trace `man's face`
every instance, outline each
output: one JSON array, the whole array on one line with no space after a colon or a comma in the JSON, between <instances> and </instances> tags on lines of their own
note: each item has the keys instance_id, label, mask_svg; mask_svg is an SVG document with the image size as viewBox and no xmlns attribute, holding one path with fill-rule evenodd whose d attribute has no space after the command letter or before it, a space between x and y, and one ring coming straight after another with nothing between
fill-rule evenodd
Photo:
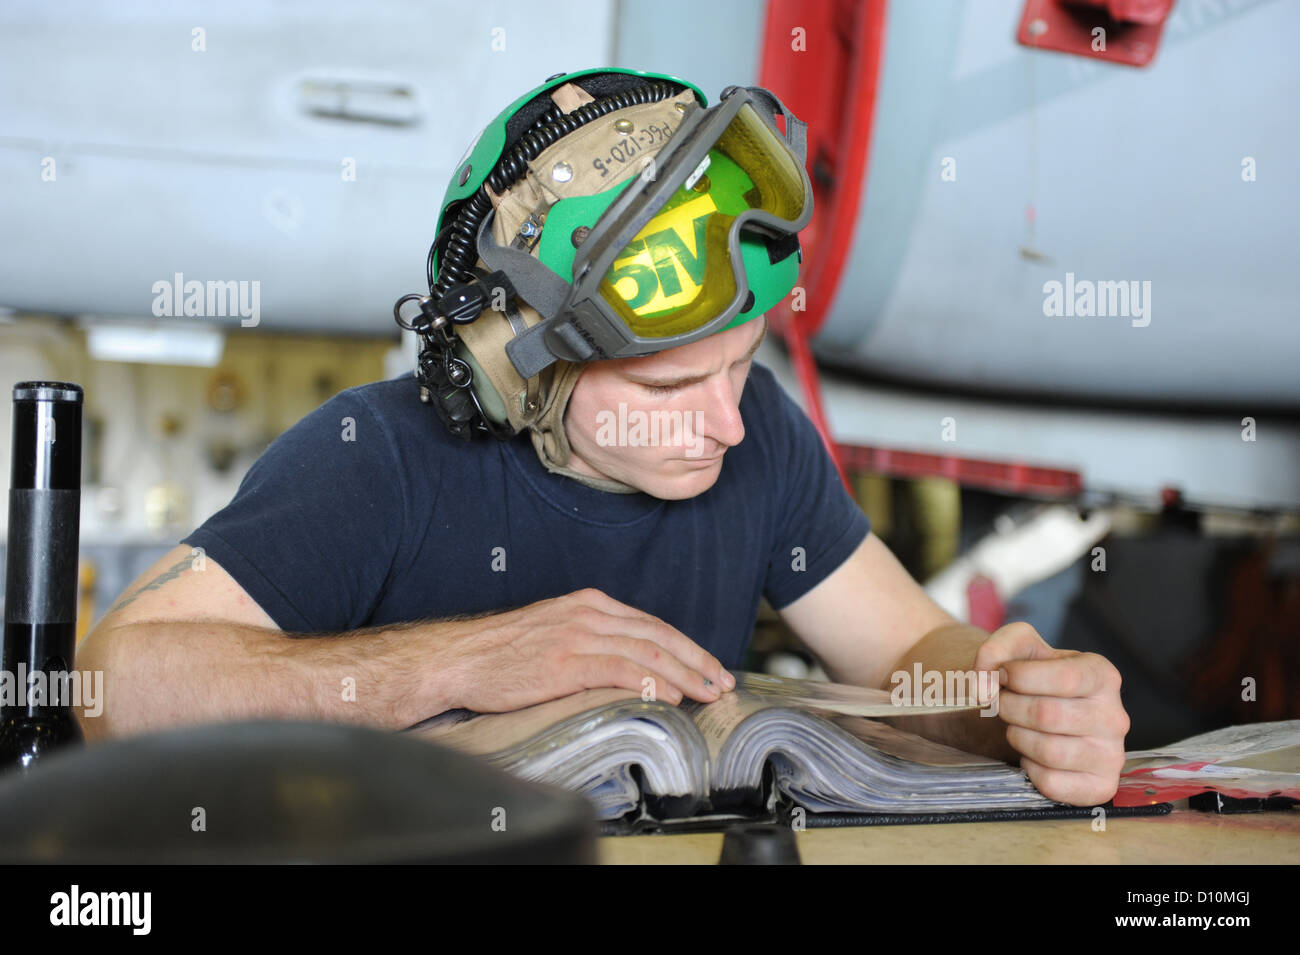
<instances>
[{"instance_id":1,"label":"man's face","mask_svg":"<svg viewBox=\"0 0 1300 955\"><path fill-rule=\"evenodd\" d=\"M565 412L565 426L572 453L570 468L593 477L613 479L662 499L686 499L707 491L718 479L725 451L743 441L745 431L738 408L753 356L766 332L765 316L695 342L642 357L592 362L581 372Z\"/></svg>"}]
</instances>

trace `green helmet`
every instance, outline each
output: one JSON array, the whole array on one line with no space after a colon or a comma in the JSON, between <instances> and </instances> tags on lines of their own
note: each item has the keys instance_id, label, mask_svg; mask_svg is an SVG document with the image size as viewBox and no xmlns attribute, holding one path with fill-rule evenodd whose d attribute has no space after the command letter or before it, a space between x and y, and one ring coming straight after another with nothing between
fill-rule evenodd
<instances>
[{"instance_id":1,"label":"green helmet","mask_svg":"<svg viewBox=\"0 0 1300 955\"><path fill-rule=\"evenodd\" d=\"M597 68L552 76L508 105L476 136L454 170L440 204L436 235L427 258L428 295L404 295L393 308L397 324L420 334L421 348L417 372L424 400L434 403L450 432L465 439L484 433L504 439L517 434L537 405L538 382L531 379L511 397L492 361L500 366L500 336L486 346L472 327L489 309L506 315L509 326L497 319L506 336L520 336L528 327L517 306L536 306L520 288L535 288L531 281L544 275L550 288L563 288L574 281L575 256L582 237L636 180L629 168L636 153L652 157L672 139L673 129L650 124L640 138L655 141L649 149L629 140L593 163L604 177L606 164L618 167L614 184L543 201L538 215L527 215L512 235L511 264L490 272L480 262L479 232L505 194L529 175L531 162L547 149L609 114L675 99L678 115L709 104L699 87L670 75L615 68ZM796 284L801 256L796 237L781 241L760 233L740 232L738 245L749 295L725 329L763 314L784 298ZM753 193L755 185L736 164L714 160L708 174L736 195ZM421 313L408 320L400 312L406 302L418 302ZM596 174L584 167L566 174L594 180ZM661 207L665 212L683 201L680 192ZM533 260L528 262L514 250L524 250Z\"/></svg>"}]
</instances>

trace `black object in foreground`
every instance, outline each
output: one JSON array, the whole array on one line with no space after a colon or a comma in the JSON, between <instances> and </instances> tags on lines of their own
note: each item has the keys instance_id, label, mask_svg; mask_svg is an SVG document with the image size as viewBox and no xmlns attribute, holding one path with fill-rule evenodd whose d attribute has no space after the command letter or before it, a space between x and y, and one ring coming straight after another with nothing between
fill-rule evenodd
<instances>
[{"instance_id":1,"label":"black object in foreground","mask_svg":"<svg viewBox=\"0 0 1300 955\"><path fill-rule=\"evenodd\" d=\"M368 728L321 723L251 722L201 726L141 736L52 754L29 772L0 781L0 863L216 863L595 863L595 815L585 798L553 787L520 780L468 756L405 735Z\"/></svg>"},{"instance_id":2,"label":"black object in foreground","mask_svg":"<svg viewBox=\"0 0 1300 955\"><path fill-rule=\"evenodd\" d=\"M0 770L26 770L50 751L84 739L68 697L74 660L80 503L82 388L72 383L29 381L14 385L11 483L9 497L5 615L2 662L6 686L0 716Z\"/></svg>"},{"instance_id":3,"label":"black object in foreground","mask_svg":"<svg viewBox=\"0 0 1300 955\"><path fill-rule=\"evenodd\" d=\"M748 865L756 864L775 865L800 865L801 861L798 851L795 833L791 827L780 825L743 825L728 829L725 834L719 864Z\"/></svg>"}]
</instances>

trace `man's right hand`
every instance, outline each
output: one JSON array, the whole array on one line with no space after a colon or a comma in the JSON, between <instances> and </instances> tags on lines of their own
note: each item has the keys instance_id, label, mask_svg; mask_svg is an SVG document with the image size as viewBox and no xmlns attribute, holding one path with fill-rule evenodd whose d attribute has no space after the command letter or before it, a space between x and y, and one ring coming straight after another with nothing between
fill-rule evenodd
<instances>
[{"instance_id":1,"label":"man's right hand","mask_svg":"<svg viewBox=\"0 0 1300 955\"><path fill-rule=\"evenodd\" d=\"M656 617L622 603L596 589L590 588L503 613L458 622L438 661L443 679L451 678L453 706L480 712L505 712L571 694L587 688L616 687L642 692L650 686L655 698L675 705L685 697L710 703L735 686L735 680L714 657L680 631Z\"/></svg>"},{"instance_id":2,"label":"man's right hand","mask_svg":"<svg viewBox=\"0 0 1300 955\"><path fill-rule=\"evenodd\" d=\"M716 659L669 624L591 589L504 612L476 618L409 622L336 633L287 634L210 555L200 559L188 545L178 545L138 578L77 648L79 668L104 671L103 710L95 719L82 709L82 724L88 741L202 722L257 718L322 719L401 729L456 706L494 713L519 708L593 687L623 687L642 694L650 677L655 698L676 704L686 697L709 702L735 684Z\"/></svg>"}]
</instances>

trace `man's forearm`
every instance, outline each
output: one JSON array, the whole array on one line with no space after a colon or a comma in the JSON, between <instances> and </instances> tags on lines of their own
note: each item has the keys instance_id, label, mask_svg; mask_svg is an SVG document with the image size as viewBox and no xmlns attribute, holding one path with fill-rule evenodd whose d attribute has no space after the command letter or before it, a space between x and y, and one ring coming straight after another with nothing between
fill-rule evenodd
<instances>
[{"instance_id":1,"label":"man's forearm","mask_svg":"<svg viewBox=\"0 0 1300 955\"><path fill-rule=\"evenodd\" d=\"M928 715L891 717L886 721L898 728L969 752L985 755L1013 763L1019 763L1019 755L1006 740L1006 724L997 716L981 715L984 710L969 710L960 712ZM893 673L903 671L911 679L914 664L919 662L924 671L936 671L942 675L950 671L964 673L971 671L978 648L989 638L990 634L976 627L964 624L953 624L939 627L929 632L898 660L882 688L890 690L894 689ZM919 694L921 688L917 687L913 691Z\"/></svg>"},{"instance_id":2,"label":"man's forearm","mask_svg":"<svg viewBox=\"0 0 1300 955\"><path fill-rule=\"evenodd\" d=\"M438 663L439 649L454 622L422 622L329 635L291 636L279 631L216 621L168 621L135 623L91 634L77 651L77 669L104 672L100 715L79 714L88 740L124 735L185 724L255 718L327 720L399 729L452 707L450 677Z\"/></svg>"}]
</instances>

